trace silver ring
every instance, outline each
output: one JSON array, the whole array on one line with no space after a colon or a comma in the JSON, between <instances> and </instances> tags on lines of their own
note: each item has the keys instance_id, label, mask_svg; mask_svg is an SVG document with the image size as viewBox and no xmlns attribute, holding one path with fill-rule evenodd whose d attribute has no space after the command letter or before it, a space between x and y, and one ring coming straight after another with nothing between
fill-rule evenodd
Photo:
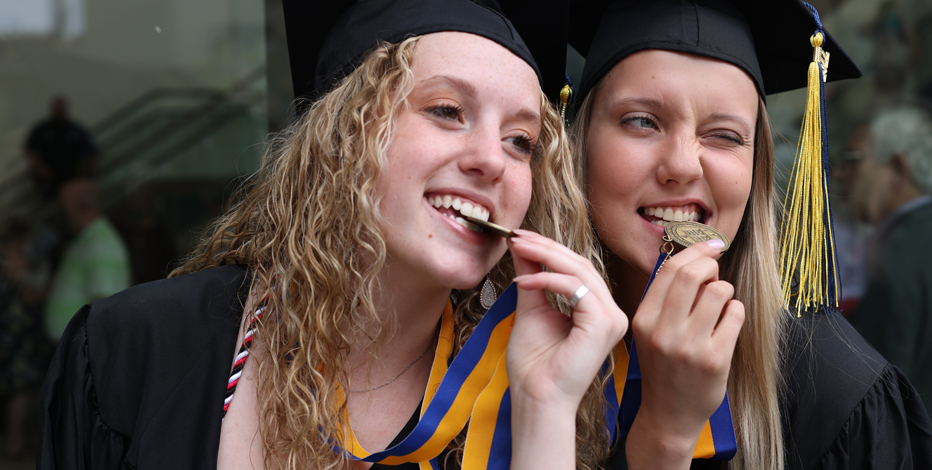
<instances>
[{"instance_id":1,"label":"silver ring","mask_svg":"<svg viewBox=\"0 0 932 470\"><path fill-rule=\"evenodd\" d=\"M577 304L581 299L583 297L588 294L590 290L587 286L583 284L578 288L569 300L569 302L572 308L575 308Z\"/></svg>"}]
</instances>

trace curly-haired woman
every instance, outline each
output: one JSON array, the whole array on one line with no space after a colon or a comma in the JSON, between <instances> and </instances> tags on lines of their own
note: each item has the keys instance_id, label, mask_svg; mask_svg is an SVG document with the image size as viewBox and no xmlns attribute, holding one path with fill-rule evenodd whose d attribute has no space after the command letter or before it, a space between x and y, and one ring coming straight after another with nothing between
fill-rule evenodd
<instances>
[{"instance_id":1,"label":"curly-haired woman","mask_svg":"<svg viewBox=\"0 0 932 470\"><path fill-rule=\"evenodd\" d=\"M440 456L357 460L372 452L403 447L419 436L421 417L445 367L453 367L484 314L478 296L483 280L502 287L518 275L517 309L506 351L511 414L512 439L508 447L513 467L594 466L594 455L584 450L604 429L600 395L588 390L605 357L627 329L627 319L615 305L599 272L588 260L550 238L584 247L587 222L581 193L576 188L562 121L542 93L534 61L509 22L496 10L463 0L372 0L355 4L335 26L321 56L319 75L336 82L299 120L273 140L261 167L238 202L211 226L197 250L166 280L136 287L84 307L70 323L50 370L44 395L39 468L366 468L377 463L455 467L470 456L470 432L491 439L495 428L479 429L475 415L465 429L440 429L424 446L439 444ZM463 219L467 215L515 229L517 236L507 241ZM458 400L452 406L465 422L474 404ZM546 290L571 299L551 305ZM576 414L585 402L578 431ZM344 54L355 47L360 57ZM387 29L391 36L372 38Z\"/></svg>"}]
</instances>

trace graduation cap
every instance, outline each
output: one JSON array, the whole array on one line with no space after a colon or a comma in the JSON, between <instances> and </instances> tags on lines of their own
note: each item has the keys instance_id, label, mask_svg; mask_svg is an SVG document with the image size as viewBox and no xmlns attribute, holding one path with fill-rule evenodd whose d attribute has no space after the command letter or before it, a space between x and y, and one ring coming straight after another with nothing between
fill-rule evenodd
<instances>
[{"instance_id":1,"label":"graduation cap","mask_svg":"<svg viewBox=\"0 0 932 470\"><path fill-rule=\"evenodd\" d=\"M824 82L861 77L861 71L822 25L815 8L799 0L654 0L594 0L574 5L571 15L569 36L571 45L587 58L579 91L583 97L623 58L640 50L657 49L701 55L733 64L749 74L762 98L768 94L806 87L809 92L796 160L785 203L781 231L781 275L785 303L799 312L811 309L829 311L840 308L841 294L837 274L828 183L828 154L824 107ZM599 28L591 28L594 21L599 21Z\"/></svg>"},{"instance_id":2,"label":"graduation cap","mask_svg":"<svg viewBox=\"0 0 932 470\"><path fill-rule=\"evenodd\" d=\"M296 97L319 98L354 68L379 41L396 43L413 36L445 31L472 33L490 39L506 48L529 64L536 72L544 90L551 97L556 96L563 83L567 33L568 0L544 0L534 3L530 0L513 0L500 4L495 0L377 0L339 1L283 0L286 30L293 85Z\"/></svg>"},{"instance_id":3,"label":"graduation cap","mask_svg":"<svg viewBox=\"0 0 932 470\"><path fill-rule=\"evenodd\" d=\"M745 70L753 79L762 96L808 86L806 72L813 58L813 48L808 40L818 28L823 35L822 50L830 54L831 62L826 81L861 77L862 73L831 35L823 29L814 9L799 0L711 0L681 1L677 0L627 1L596 0L573 5L569 28L570 44L586 58L580 92L583 97L616 64L626 56L643 49L660 49L701 55L725 61ZM592 27L595 21L600 21L597 29Z\"/></svg>"}]
</instances>

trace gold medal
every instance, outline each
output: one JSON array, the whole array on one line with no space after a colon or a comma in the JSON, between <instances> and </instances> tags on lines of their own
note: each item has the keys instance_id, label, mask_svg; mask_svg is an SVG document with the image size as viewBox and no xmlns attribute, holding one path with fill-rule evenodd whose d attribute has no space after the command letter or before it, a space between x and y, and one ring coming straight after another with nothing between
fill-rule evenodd
<instances>
[{"instance_id":1,"label":"gold medal","mask_svg":"<svg viewBox=\"0 0 932 470\"><path fill-rule=\"evenodd\" d=\"M724 234L717 230L709 226L696 222L684 221L682 222L670 222L665 227L665 234L664 241L671 242L675 242L684 247L688 247L696 243L704 242L713 239L718 239L723 241L725 245L721 252L727 251L730 246L730 242Z\"/></svg>"},{"instance_id":2,"label":"gold medal","mask_svg":"<svg viewBox=\"0 0 932 470\"><path fill-rule=\"evenodd\" d=\"M696 243L704 242L713 239L718 239L723 241L725 245L721 252L723 253L729 249L730 243L726 236L716 229L698 222L685 221L681 222L669 222L665 227L665 236L661 239L665 242L661 247L661 252L667 255L656 270L658 274L665 263L672 255L674 251L674 242L684 247L688 247Z\"/></svg>"},{"instance_id":3,"label":"gold medal","mask_svg":"<svg viewBox=\"0 0 932 470\"><path fill-rule=\"evenodd\" d=\"M468 221L481 227L486 231L504 238L509 238L517 235L511 230L493 223L476 218L467 216L462 217Z\"/></svg>"}]
</instances>

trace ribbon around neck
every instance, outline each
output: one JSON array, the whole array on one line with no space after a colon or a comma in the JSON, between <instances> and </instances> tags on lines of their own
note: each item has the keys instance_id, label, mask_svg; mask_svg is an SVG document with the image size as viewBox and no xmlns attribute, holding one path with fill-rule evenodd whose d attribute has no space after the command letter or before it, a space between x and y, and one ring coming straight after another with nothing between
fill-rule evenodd
<instances>
[{"instance_id":1,"label":"ribbon around neck","mask_svg":"<svg viewBox=\"0 0 932 470\"><path fill-rule=\"evenodd\" d=\"M613 444L618 437L617 432L621 436L626 436L630 430L639 408L641 400L641 375L635 342L632 338L630 358L622 341L616 349L616 367L614 375L609 377L606 385L605 396L609 404L617 403L617 429L606 415ZM723 401L703 427L693 453L693 459L731 460L737 451L737 444L727 391ZM645 294L650 287L658 270L667 257L667 253L661 253L645 290ZM622 395L609 397L609 392L623 390ZM619 386L619 376L623 377ZM623 371L620 375L619 370Z\"/></svg>"},{"instance_id":2,"label":"ribbon around neck","mask_svg":"<svg viewBox=\"0 0 932 470\"><path fill-rule=\"evenodd\" d=\"M511 399L505 361L505 351L514 321L514 314L517 304L517 285L511 284L486 313L458 354L450 361L454 342L452 305L448 302L442 316L439 342L422 404L419 422L402 442L381 452L369 453L357 441L351 429L347 432L346 449L335 449L355 460L393 465L409 462L418 464L422 470L440 470L438 456L469 422L463 459L463 470L496 469L507 470L511 466ZM620 436L627 435L640 404L640 372L633 342L630 358L623 341L615 349L616 365L604 391L606 424L613 443ZM730 459L737 449L727 394L724 401L705 426L693 454L694 458ZM610 363L608 358L602 370L607 372Z\"/></svg>"}]
</instances>

